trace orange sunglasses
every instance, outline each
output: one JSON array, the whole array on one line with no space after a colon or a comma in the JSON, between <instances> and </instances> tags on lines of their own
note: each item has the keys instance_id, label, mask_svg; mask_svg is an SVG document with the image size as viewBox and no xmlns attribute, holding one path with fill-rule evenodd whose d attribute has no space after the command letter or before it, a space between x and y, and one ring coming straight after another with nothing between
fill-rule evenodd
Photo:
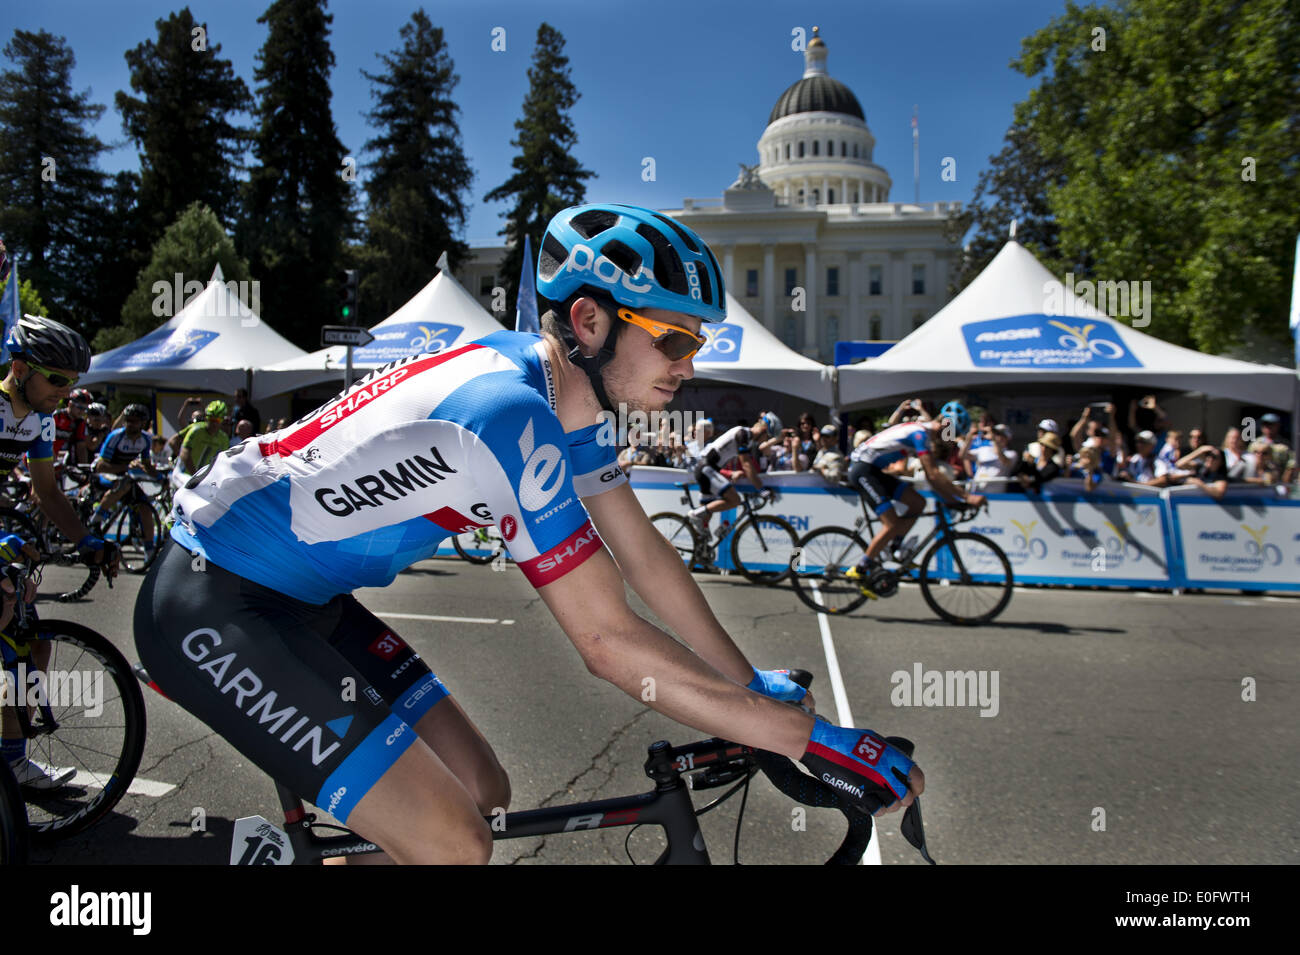
<instances>
[{"instance_id":1,"label":"orange sunglasses","mask_svg":"<svg viewBox=\"0 0 1300 955\"><path fill-rule=\"evenodd\" d=\"M673 361L691 358L708 342L707 338L680 326L647 318L621 306L617 311L617 315L622 320L646 330L652 337L654 346Z\"/></svg>"}]
</instances>

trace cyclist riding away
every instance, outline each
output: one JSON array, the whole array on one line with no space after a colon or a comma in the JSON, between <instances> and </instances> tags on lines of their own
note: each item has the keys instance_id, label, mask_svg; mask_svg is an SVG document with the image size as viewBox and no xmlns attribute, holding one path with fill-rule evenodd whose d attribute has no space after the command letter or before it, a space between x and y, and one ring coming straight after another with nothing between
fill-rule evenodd
<instances>
[{"instance_id":1,"label":"cyclist riding away","mask_svg":"<svg viewBox=\"0 0 1300 955\"><path fill-rule=\"evenodd\" d=\"M844 575L848 578L862 581L864 586L881 566L880 554L891 540L905 538L924 508L924 500L912 485L886 472L884 468L914 456L920 461L930 487L945 501L973 507L984 503L983 495L962 492L936 465L935 452L944 441L944 428L954 435L965 435L970 429L970 415L960 402L950 401L941 410L938 418L927 421L910 421L890 426L860 444L852 453L848 479L874 513L881 518L882 526L872 539L862 560ZM905 561L911 554L895 553L896 560Z\"/></svg>"},{"instance_id":2,"label":"cyclist riding away","mask_svg":"<svg viewBox=\"0 0 1300 955\"><path fill-rule=\"evenodd\" d=\"M60 492L53 465L53 441L57 430L52 414L91 362L91 351L82 336L71 328L46 318L24 314L13 327L5 341L12 361L0 389L0 468L11 471L26 454L32 488L42 511L68 540L77 541L80 554L88 563L103 564L111 578L117 571L116 549L86 530L68 499ZM31 760L26 755L26 742L16 730L0 730L0 750L9 760L20 783L31 788L49 789L60 785L68 777L67 771ZM43 667L49 660L38 657L34 663ZM9 548L15 560L20 544Z\"/></svg>"},{"instance_id":3,"label":"cyclist riding away","mask_svg":"<svg viewBox=\"0 0 1300 955\"><path fill-rule=\"evenodd\" d=\"M720 471L720 467L733 459L738 459L741 467L751 484L761 492L765 500L771 500L774 494L772 488L763 488L754 457L754 451L763 438L781 434L781 420L771 411L761 413L754 425L747 427L740 425L733 427L703 448L694 474L702 491L701 505L688 513L688 518L695 532L702 537L707 537L707 527L713 512L740 507L740 496L729 478Z\"/></svg>"},{"instance_id":4,"label":"cyclist riding away","mask_svg":"<svg viewBox=\"0 0 1300 955\"><path fill-rule=\"evenodd\" d=\"M299 422L231 447L176 494L172 538L144 581L136 609L136 648L164 693L209 724L269 775L312 800L401 862L485 862L493 844L484 815L509 804L509 781L490 746L444 685L393 630L361 606L350 591L386 584L453 534L492 524L591 671L640 700L650 678L656 688L650 707L701 730L803 760L816 774L871 808L903 809L924 789L920 769L871 731L835 727L781 701L804 699L804 691L780 672L755 670L717 622L675 549L655 530L615 462L615 447L598 412L623 404L644 412L663 409L693 369L689 359L705 343L700 324L724 319L724 288L717 262L696 234L646 209L606 204L565 209L551 221L540 250L537 289L553 306L542 319L543 336L502 331L454 349L410 356L377 370ZM623 579L697 652L690 651L629 609Z\"/></svg>"}]
</instances>

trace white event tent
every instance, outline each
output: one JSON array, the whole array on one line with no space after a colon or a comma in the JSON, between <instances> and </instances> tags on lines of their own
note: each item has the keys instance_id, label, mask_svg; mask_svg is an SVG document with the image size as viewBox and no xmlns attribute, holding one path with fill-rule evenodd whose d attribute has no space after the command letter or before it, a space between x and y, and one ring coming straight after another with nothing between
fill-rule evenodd
<instances>
[{"instance_id":1,"label":"white event tent","mask_svg":"<svg viewBox=\"0 0 1300 955\"><path fill-rule=\"evenodd\" d=\"M700 330L710 339L693 360L696 380L713 380L754 386L800 397L829 407L832 403L832 369L789 348L728 293L726 322L720 323L704 323Z\"/></svg>"},{"instance_id":2,"label":"white event tent","mask_svg":"<svg viewBox=\"0 0 1300 955\"><path fill-rule=\"evenodd\" d=\"M353 349L353 368L358 377L376 368L412 354L439 351L503 330L502 326L444 269L413 297L390 316L369 329L376 339L363 347ZM254 373L255 393L263 397L327 382L337 382L341 388L346 364L346 347L332 346L285 361L263 363Z\"/></svg>"},{"instance_id":3,"label":"white event tent","mask_svg":"<svg viewBox=\"0 0 1300 955\"><path fill-rule=\"evenodd\" d=\"M931 319L879 357L838 369L839 403L845 405L944 388L956 389L977 385L1045 385L1096 384L1135 385L1180 391L1199 391L1206 395L1290 410L1297 398L1296 370L1219 357L1174 345L1118 322L1070 291L1024 247L1010 240L978 277ZM1156 307L1149 318L1153 323L1161 321Z\"/></svg>"},{"instance_id":4,"label":"white event tent","mask_svg":"<svg viewBox=\"0 0 1300 955\"><path fill-rule=\"evenodd\" d=\"M206 287L165 324L133 342L94 356L89 371L80 378L82 384L111 383L132 383L154 388L172 388L233 394L236 389L246 387L249 370L262 363L290 359L307 354L274 331L231 290L218 263Z\"/></svg>"}]
</instances>

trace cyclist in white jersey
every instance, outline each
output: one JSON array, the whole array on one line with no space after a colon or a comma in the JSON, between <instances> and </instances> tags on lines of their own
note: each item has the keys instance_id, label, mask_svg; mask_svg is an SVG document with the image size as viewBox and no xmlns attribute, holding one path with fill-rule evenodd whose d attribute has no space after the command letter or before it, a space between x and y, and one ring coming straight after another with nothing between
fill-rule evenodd
<instances>
[{"instance_id":1,"label":"cyclist in white jersey","mask_svg":"<svg viewBox=\"0 0 1300 955\"><path fill-rule=\"evenodd\" d=\"M773 412L763 412L753 426L736 425L702 448L694 474L700 486L702 498L701 505L690 511L688 517L698 534L705 536L711 514L724 510L739 507L741 503L739 494L729 479L720 470L721 466L737 458L748 480L768 498L772 496L772 489L764 489L756 465L753 450L764 437L780 434L781 421Z\"/></svg>"},{"instance_id":2,"label":"cyclist in white jersey","mask_svg":"<svg viewBox=\"0 0 1300 955\"><path fill-rule=\"evenodd\" d=\"M400 637L357 603L350 590L384 584L452 533L493 523L590 670L640 700L647 676L656 682L651 707L690 726L795 758L870 809L904 809L925 786L919 767L871 731L837 727L781 702L807 699L782 671L756 671L718 623L675 549L657 533L614 461L615 441L602 443L603 409L662 410L693 371L690 358L705 341L699 325L726 315L721 269L698 236L650 210L607 204L566 209L552 220L540 249L537 290L550 309L542 318L543 337L503 331L449 352L414 356L378 370L298 423L224 451L176 495L174 537L145 579L136 608L136 646L151 675L167 695L209 723L257 765L404 862L484 862L491 855L491 833L483 816L509 804L509 781L487 742L445 687ZM634 613L625 598L624 579L695 653ZM355 699L339 700L340 679L353 681Z\"/></svg>"},{"instance_id":3,"label":"cyclist in white jersey","mask_svg":"<svg viewBox=\"0 0 1300 955\"><path fill-rule=\"evenodd\" d=\"M960 403L953 401L945 405L936 419L895 424L874 435L853 450L848 477L851 484L881 519L882 525L871 541L862 560L846 573L846 577L866 581L879 565L881 554L891 540L904 538L924 509L924 499L911 485L883 470L896 462L915 456L920 461L931 488L942 498L975 507L985 501L982 495L963 492L935 465L933 451L946 426L956 435L966 434L970 426L970 415Z\"/></svg>"}]
</instances>

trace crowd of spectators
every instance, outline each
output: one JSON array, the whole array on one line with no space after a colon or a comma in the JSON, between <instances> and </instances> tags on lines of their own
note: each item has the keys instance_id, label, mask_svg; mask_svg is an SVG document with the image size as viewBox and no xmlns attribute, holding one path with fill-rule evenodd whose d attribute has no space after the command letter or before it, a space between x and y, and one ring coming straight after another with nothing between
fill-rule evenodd
<instances>
[{"instance_id":1,"label":"crowd of spectators","mask_svg":"<svg viewBox=\"0 0 1300 955\"><path fill-rule=\"evenodd\" d=\"M1039 420L1032 439L1019 448L1014 431L981 409L973 409L969 433L941 442L938 452L940 468L956 480L972 480L979 486L1003 487L1035 494L1056 478L1080 478L1085 494L1118 480L1155 487L1194 486L1220 499L1232 484L1285 485L1298 481L1295 452L1282 441L1279 415L1266 413L1253 424L1254 440L1247 441L1238 427L1229 428L1218 446L1208 443L1200 428L1175 429L1153 394L1130 401L1124 421L1117 420L1115 405L1105 401L1087 405L1067 431L1051 418ZM799 417L797 426L763 439L754 451L759 471L816 471L831 484L843 482L851 450L878 430L909 420L931 420L932 414L923 401L909 397L884 421L857 418L852 428L819 423L809 411ZM700 419L683 435L664 428L652 436L633 432L618 459L625 468L640 465L693 469L701 451L718 433L710 419ZM919 466L915 460L899 462L893 469L907 472ZM722 470L739 470L738 461L722 462Z\"/></svg>"}]
</instances>

